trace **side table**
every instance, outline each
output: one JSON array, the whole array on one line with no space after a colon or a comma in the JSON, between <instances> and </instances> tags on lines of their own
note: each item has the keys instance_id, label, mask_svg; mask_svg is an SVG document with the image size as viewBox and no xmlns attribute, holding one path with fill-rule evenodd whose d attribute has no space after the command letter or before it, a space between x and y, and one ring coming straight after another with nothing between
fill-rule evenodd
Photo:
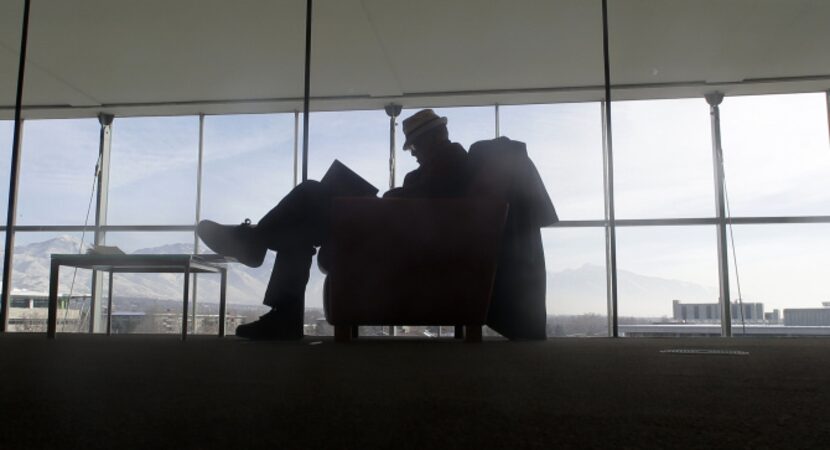
<instances>
[{"instance_id":1,"label":"side table","mask_svg":"<svg viewBox=\"0 0 830 450\"><path fill-rule=\"evenodd\" d=\"M225 336L227 270L226 263L234 261L217 255L166 254L158 255L129 255L123 254L113 255L91 254L51 254L51 261L48 309L47 338L55 339L57 328L58 284L60 267L64 266L108 272L109 276L107 323L107 334L111 333L113 273L180 273L184 274L182 330L182 341L187 338L187 321L191 273L220 273L219 336Z\"/></svg>"}]
</instances>

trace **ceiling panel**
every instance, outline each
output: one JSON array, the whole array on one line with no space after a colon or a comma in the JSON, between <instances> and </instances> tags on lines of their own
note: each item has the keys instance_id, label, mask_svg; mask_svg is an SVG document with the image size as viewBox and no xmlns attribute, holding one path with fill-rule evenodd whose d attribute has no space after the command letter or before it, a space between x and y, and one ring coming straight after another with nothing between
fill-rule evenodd
<instances>
[{"instance_id":1,"label":"ceiling panel","mask_svg":"<svg viewBox=\"0 0 830 450\"><path fill-rule=\"evenodd\" d=\"M306 1L302 0L174 0L39 0L33 3L24 105L26 117L92 116L102 111L125 115L289 111L302 107ZM392 101L408 106L599 100L603 94L601 14L598 0L316 0L313 19L312 108L317 110L378 108ZM732 94L830 89L830 56L825 47L830 38L830 2L821 0L616 0L609 3L613 98L655 98L689 96L716 89ZM0 117L12 116L22 0L0 2Z\"/></svg>"}]
</instances>

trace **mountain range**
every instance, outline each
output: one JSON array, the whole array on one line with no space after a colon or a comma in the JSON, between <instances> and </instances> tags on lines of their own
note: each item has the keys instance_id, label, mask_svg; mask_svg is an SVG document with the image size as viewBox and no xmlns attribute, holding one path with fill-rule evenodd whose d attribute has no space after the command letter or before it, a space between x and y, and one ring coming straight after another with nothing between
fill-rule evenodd
<instances>
[{"instance_id":1,"label":"mountain range","mask_svg":"<svg viewBox=\"0 0 830 450\"><path fill-rule=\"evenodd\" d=\"M716 303L718 295L715 288L688 282L643 275L618 269L619 314L624 316L658 317L671 315L671 301L677 299L686 302ZM606 284L605 267L585 263L582 267L547 273L547 298L549 314L561 314L565 315L591 313L605 314ZM13 279L13 291L48 292L49 259L51 253L78 253L81 241L71 236L61 236L48 240L15 247ZM158 300L176 300L182 296L182 275L170 274L117 274L114 280L114 297L143 298ZM229 303L260 305L276 255L269 251L263 265L257 268L249 268L240 264L229 264L227 297ZM90 291L91 271L63 268L59 280L61 294L88 295ZM198 302L218 302L219 276L211 274L198 276ZM321 307L324 277L314 264L307 290L307 306ZM179 243L137 250L134 254L152 254L193 253L193 244Z\"/></svg>"}]
</instances>

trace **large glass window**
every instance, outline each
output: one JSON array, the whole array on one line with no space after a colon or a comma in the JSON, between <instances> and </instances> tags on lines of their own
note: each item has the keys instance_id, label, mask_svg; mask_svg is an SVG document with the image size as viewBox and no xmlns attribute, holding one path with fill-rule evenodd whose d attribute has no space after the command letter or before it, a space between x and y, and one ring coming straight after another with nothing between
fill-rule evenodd
<instances>
[{"instance_id":1,"label":"large glass window","mask_svg":"<svg viewBox=\"0 0 830 450\"><path fill-rule=\"evenodd\" d=\"M827 99L823 93L736 97L726 97L721 107L722 139L727 188L733 216L817 215L830 215L830 146L828 139Z\"/></svg>"},{"instance_id":2,"label":"large glass window","mask_svg":"<svg viewBox=\"0 0 830 450\"><path fill-rule=\"evenodd\" d=\"M87 221L87 212L94 182L94 171L98 154L98 124L96 119L79 119L75 120L26 120L24 129L18 195L17 220L19 225L33 224L42 225L80 225ZM91 240L91 234L16 233L11 297L18 307L11 307L9 331L45 331L46 301L48 293L50 253L78 253L82 236L87 243ZM90 276L88 271L63 270L60 279L60 310L58 315L59 331L66 332L87 331L88 325ZM94 209L88 219L94 222Z\"/></svg>"},{"instance_id":3,"label":"large glass window","mask_svg":"<svg viewBox=\"0 0 830 450\"><path fill-rule=\"evenodd\" d=\"M148 225L165 224L192 224L195 218L196 174L198 151L198 117L181 117L116 118L113 125L108 224Z\"/></svg>"},{"instance_id":4,"label":"large glass window","mask_svg":"<svg viewBox=\"0 0 830 450\"><path fill-rule=\"evenodd\" d=\"M745 306L744 323L752 326L762 322L769 325L808 326L827 326L827 333L812 329L811 333L830 334L830 298L826 281L830 268L827 256L830 252L830 224L800 224L768 225L737 225L733 226L735 246L736 262L730 245L730 293L733 304L741 299ZM740 332L741 317L737 310L733 315L733 331ZM740 279L740 292L736 282ZM748 306L759 304L752 309Z\"/></svg>"},{"instance_id":5,"label":"large glass window","mask_svg":"<svg viewBox=\"0 0 830 450\"><path fill-rule=\"evenodd\" d=\"M116 273L113 279L113 293L112 332L117 334L136 333L179 333L181 329L183 298L183 274L161 273ZM192 233L156 232L141 233L131 232L110 232L107 236L107 244L117 246L129 254L192 254L193 244ZM210 290L209 275L199 276L199 289ZM216 274L210 278L219 278ZM194 330L190 324L189 330Z\"/></svg>"},{"instance_id":6,"label":"large glass window","mask_svg":"<svg viewBox=\"0 0 830 450\"><path fill-rule=\"evenodd\" d=\"M11 154L13 138L14 122L6 120L0 120L0 212L3 216L2 225L6 226L5 217L7 212ZM0 258L2 258L5 252L5 233L0 233L3 245L0 245ZM4 266L4 259L0 259L0 271L2 271Z\"/></svg>"},{"instance_id":7,"label":"large glass window","mask_svg":"<svg viewBox=\"0 0 830 450\"><path fill-rule=\"evenodd\" d=\"M549 105L521 105L500 107L500 131L502 135L527 143L529 155L537 167L561 219L565 220L588 219L602 219L604 215L601 114L598 102Z\"/></svg>"},{"instance_id":8,"label":"large glass window","mask_svg":"<svg viewBox=\"0 0 830 450\"><path fill-rule=\"evenodd\" d=\"M542 229L545 253L547 276L546 303L548 318L548 336L554 337L567 336L605 336L608 332L604 230L600 228L557 228Z\"/></svg>"},{"instance_id":9,"label":"large glass window","mask_svg":"<svg viewBox=\"0 0 830 450\"><path fill-rule=\"evenodd\" d=\"M294 162L294 114L258 114L252 115L210 116L205 118L203 193L201 217L222 223L237 224L249 217L255 223L274 206L293 188ZM261 305L275 257L274 252L268 252L263 265L257 268L249 268L240 264L229 264L227 293L228 309L227 332L232 334L238 324L254 321L268 309ZM199 277L197 292L197 323L195 329L197 333L215 334L218 325L209 321L218 312L219 277L207 275ZM211 253L209 249L201 242L199 253Z\"/></svg>"},{"instance_id":10,"label":"large glass window","mask_svg":"<svg viewBox=\"0 0 830 450\"><path fill-rule=\"evenodd\" d=\"M46 332L47 304L49 287L50 255L55 253L70 254L77 254L82 247L82 233L24 233L18 232L15 236L12 276L11 303L9 318L9 332ZM60 274L59 289L58 332L84 332L88 330L91 271L82 270L64 269ZM89 236L85 240L88 245Z\"/></svg>"},{"instance_id":11,"label":"large glass window","mask_svg":"<svg viewBox=\"0 0 830 450\"><path fill-rule=\"evenodd\" d=\"M621 219L696 217L712 217L714 213L714 183L711 140L708 106L704 99L694 99L615 102L612 107L614 148L616 218Z\"/></svg>"},{"instance_id":12,"label":"large glass window","mask_svg":"<svg viewBox=\"0 0 830 450\"><path fill-rule=\"evenodd\" d=\"M709 226L690 226L664 227L650 226L646 227L621 227L617 228L618 294L618 312L622 334L630 335L623 325L661 325L671 327L659 331L671 335L681 332L676 330L685 324L708 325L713 328L715 335L720 333L720 318L717 307L718 301L718 280L715 227ZM701 306L699 315L688 317L675 314L675 301L681 304L710 305L705 308Z\"/></svg>"},{"instance_id":13,"label":"large glass window","mask_svg":"<svg viewBox=\"0 0 830 450\"><path fill-rule=\"evenodd\" d=\"M14 122L10 120L0 120L0 210L5 218L7 210L8 202L8 196L10 169L12 145L13 141ZM2 224L5 225L5 219Z\"/></svg>"},{"instance_id":14,"label":"large glass window","mask_svg":"<svg viewBox=\"0 0 830 450\"><path fill-rule=\"evenodd\" d=\"M87 218L93 187L95 183L95 169L98 158L100 125L96 119L75 119L71 120L26 120L20 170L17 221L19 225L33 224L40 225L52 224L75 225L94 222L94 202Z\"/></svg>"},{"instance_id":15,"label":"large glass window","mask_svg":"<svg viewBox=\"0 0 830 450\"><path fill-rule=\"evenodd\" d=\"M310 179L320 180L336 158L379 189L379 195L389 189L389 118L383 110L365 111L320 112L311 114L309 145L309 165L308 174Z\"/></svg>"},{"instance_id":16,"label":"large glass window","mask_svg":"<svg viewBox=\"0 0 830 450\"><path fill-rule=\"evenodd\" d=\"M246 217L255 222L266 213L293 187L294 114L251 114L241 115L209 116L205 118L204 131L204 156L202 186L202 218L230 224L241 223Z\"/></svg>"},{"instance_id":17,"label":"large glass window","mask_svg":"<svg viewBox=\"0 0 830 450\"><path fill-rule=\"evenodd\" d=\"M500 134L526 143L529 155L535 164L553 201L561 220L602 219L604 212L602 169L601 117L599 103L571 103L550 105L517 105L500 107ZM604 232L602 228L557 228L542 230L548 275L547 288L548 336L607 336L607 309Z\"/></svg>"}]
</instances>

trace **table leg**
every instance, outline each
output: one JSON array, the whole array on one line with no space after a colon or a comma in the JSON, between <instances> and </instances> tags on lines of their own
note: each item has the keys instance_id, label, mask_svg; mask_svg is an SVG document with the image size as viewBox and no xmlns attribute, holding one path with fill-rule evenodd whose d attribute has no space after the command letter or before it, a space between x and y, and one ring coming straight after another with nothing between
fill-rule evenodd
<instances>
[{"instance_id":1,"label":"table leg","mask_svg":"<svg viewBox=\"0 0 830 450\"><path fill-rule=\"evenodd\" d=\"M108 297L107 320L107 324L106 333L108 336L111 335L111 328L113 301L113 270L109 271L108 290Z\"/></svg>"},{"instance_id":2,"label":"table leg","mask_svg":"<svg viewBox=\"0 0 830 450\"><path fill-rule=\"evenodd\" d=\"M220 293L219 316L219 337L224 337L226 333L226 295L227 273L227 269L223 267L220 271Z\"/></svg>"},{"instance_id":3,"label":"table leg","mask_svg":"<svg viewBox=\"0 0 830 450\"><path fill-rule=\"evenodd\" d=\"M190 268L189 261L185 266L184 271L184 283L182 324L182 340L186 340L187 334L188 305L189 297Z\"/></svg>"},{"instance_id":4,"label":"table leg","mask_svg":"<svg viewBox=\"0 0 830 450\"><path fill-rule=\"evenodd\" d=\"M47 339L53 339L56 337L57 319L58 295L59 265L57 261L53 260L52 259L50 269L50 276L48 308L47 331Z\"/></svg>"}]
</instances>

